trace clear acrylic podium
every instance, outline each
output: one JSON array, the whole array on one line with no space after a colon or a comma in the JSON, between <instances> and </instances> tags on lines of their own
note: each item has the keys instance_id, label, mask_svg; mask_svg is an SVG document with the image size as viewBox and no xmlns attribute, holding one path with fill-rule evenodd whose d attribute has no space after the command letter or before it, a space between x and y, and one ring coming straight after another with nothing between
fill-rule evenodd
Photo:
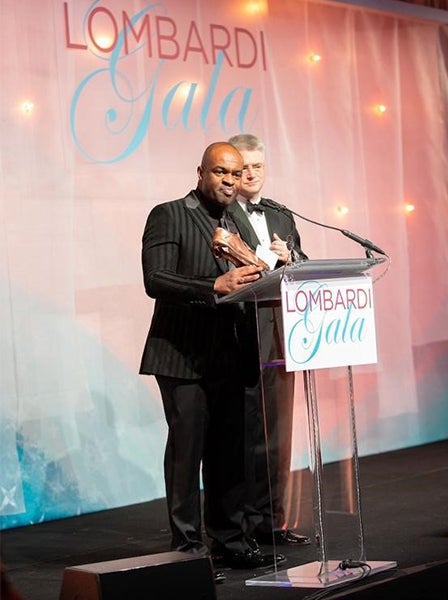
<instances>
[{"instance_id":1,"label":"clear acrylic podium","mask_svg":"<svg viewBox=\"0 0 448 600\"><path fill-rule=\"evenodd\" d=\"M342 410L338 411L344 430L341 454L338 461L329 465L324 465L322 449L322 434L319 419L319 405L315 370L301 367L293 370L302 371L308 423L309 449L309 467L312 478L313 500L312 508L317 556L315 561L282 570L275 568L273 572L246 580L246 585L309 588L325 588L355 581L365 576L397 567L396 561L366 561L361 505L357 439L355 419L352 365L339 362L335 360L335 364L329 363L328 367L341 367L345 369L346 393ZM292 282L355 281L361 278L370 278L368 271L386 259L368 257L359 259L311 260L298 262L270 272L257 281L217 301L221 303L244 302L255 302L257 315L260 306L270 302L279 302L281 298L281 286L284 281ZM261 375L265 366L262 361L260 365ZM264 353L260 347L260 357ZM334 485L336 472L336 491Z\"/></svg>"}]
</instances>

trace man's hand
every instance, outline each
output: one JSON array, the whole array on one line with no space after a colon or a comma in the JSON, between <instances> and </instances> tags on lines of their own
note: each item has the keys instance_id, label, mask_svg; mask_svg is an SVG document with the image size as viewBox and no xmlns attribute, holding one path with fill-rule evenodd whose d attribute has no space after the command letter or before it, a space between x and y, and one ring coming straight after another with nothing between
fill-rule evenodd
<instances>
[{"instance_id":1,"label":"man's hand","mask_svg":"<svg viewBox=\"0 0 448 600\"><path fill-rule=\"evenodd\" d=\"M263 269L258 266L251 265L249 266L245 266L232 269L220 276L215 280L214 289L215 292L220 295L226 295L247 285L259 279Z\"/></svg>"},{"instance_id":2,"label":"man's hand","mask_svg":"<svg viewBox=\"0 0 448 600\"><path fill-rule=\"evenodd\" d=\"M287 242L283 240L275 233L273 235L273 240L269 249L274 252L278 256L280 261L284 263L289 263L291 256L290 250L288 249Z\"/></svg>"}]
</instances>

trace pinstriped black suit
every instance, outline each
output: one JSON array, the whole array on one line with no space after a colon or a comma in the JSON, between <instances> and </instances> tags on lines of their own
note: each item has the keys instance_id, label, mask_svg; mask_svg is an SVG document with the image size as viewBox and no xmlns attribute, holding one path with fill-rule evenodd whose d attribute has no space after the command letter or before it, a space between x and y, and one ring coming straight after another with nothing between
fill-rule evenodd
<instances>
[{"instance_id":1,"label":"pinstriped black suit","mask_svg":"<svg viewBox=\"0 0 448 600\"><path fill-rule=\"evenodd\" d=\"M294 374L286 372L282 366L263 368L263 379L266 420L266 434L263 413L260 384L246 387L245 406L246 429L245 442L247 497L247 530L255 537L259 534L269 535L272 529L277 530L284 528L286 519L284 503L290 468L294 389ZM283 358L283 339L280 302L258 307L258 322L263 363ZM271 241L275 232L282 240L291 239L293 250L299 258L307 258L301 249L301 241L291 213L274 209L266 204L264 213ZM250 229L250 244L254 249L260 242L245 212L237 201L229 207L229 212ZM268 440L268 453L266 454L266 435ZM266 456L268 456L269 468L267 463Z\"/></svg>"},{"instance_id":2,"label":"pinstriped black suit","mask_svg":"<svg viewBox=\"0 0 448 600\"><path fill-rule=\"evenodd\" d=\"M244 317L237 305L215 305L213 286L217 277L228 270L227 262L213 257L210 247L216 223L208 212L199 190L194 190L184 198L158 205L149 214L143 237L142 260L145 288L148 295L156 299L153 316L141 362L140 373L156 376L160 388L169 430L164 463L167 499L172 536L172 548L202 552L208 551L201 537L199 474L201 460L204 486L204 520L208 535L220 545L234 552L244 552L248 547L244 537L244 493L243 427L244 387L243 375L259 363L257 357L246 355ZM241 225L241 236L248 237L247 228Z\"/></svg>"}]
</instances>

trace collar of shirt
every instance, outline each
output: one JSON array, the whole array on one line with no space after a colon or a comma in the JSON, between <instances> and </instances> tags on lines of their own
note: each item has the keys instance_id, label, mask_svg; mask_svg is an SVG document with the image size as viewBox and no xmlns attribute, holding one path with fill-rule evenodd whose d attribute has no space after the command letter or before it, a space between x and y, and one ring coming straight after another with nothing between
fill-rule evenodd
<instances>
[{"instance_id":1,"label":"collar of shirt","mask_svg":"<svg viewBox=\"0 0 448 600\"><path fill-rule=\"evenodd\" d=\"M250 202L253 204L258 204L261 200L261 196L258 197L254 200L249 200L242 196L243 195L238 195L237 200L242 208L249 217L253 215L249 215L248 211L247 210L247 203ZM259 215L262 213L255 213Z\"/></svg>"},{"instance_id":2,"label":"collar of shirt","mask_svg":"<svg viewBox=\"0 0 448 600\"><path fill-rule=\"evenodd\" d=\"M247 210L246 204L248 201L243 197L240 194L237 199L237 200L242 208L246 214L259 240L261 245L266 248L269 248L271 244L265 213L262 213L253 211L250 215ZM261 196L257 198L256 203L257 203L261 200Z\"/></svg>"}]
</instances>

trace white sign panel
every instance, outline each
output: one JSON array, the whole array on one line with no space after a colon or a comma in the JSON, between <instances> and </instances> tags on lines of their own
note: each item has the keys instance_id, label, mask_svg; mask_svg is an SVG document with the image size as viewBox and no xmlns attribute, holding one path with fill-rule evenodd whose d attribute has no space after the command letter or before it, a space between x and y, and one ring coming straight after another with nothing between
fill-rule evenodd
<instances>
[{"instance_id":1,"label":"white sign panel","mask_svg":"<svg viewBox=\"0 0 448 600\"><path fill-rule=\"evenodd\" d=\"M365 275L357 277L329 279L282 281L281 286L282 309L285 345L285 371L295 371L351 365L377 363L377 356L372 284L370 276Z\"/></svg>"}]
</instances>

